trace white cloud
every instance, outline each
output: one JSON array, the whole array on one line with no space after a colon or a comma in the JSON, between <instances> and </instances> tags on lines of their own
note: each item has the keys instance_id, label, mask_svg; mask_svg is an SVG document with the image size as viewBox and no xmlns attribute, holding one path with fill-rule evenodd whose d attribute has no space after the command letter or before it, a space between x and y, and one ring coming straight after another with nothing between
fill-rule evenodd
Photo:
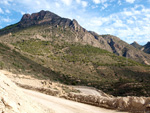
<instances>
[{"instance_id":1,"label":"white cloud","mask_svg":"<svg viewBox=\"0 0 150 113\"><path fill-rule=\"evenodd\" d=\"M10 5L10 2L14 1L12 0L0 0L0 4L6 5Z\"/></svg>"},{"instance_id":2,"label":"white cloud","mask_svg":"<svg viewBox=\"0 0 150 113\"><path fill-rule=\"evenodd\" d=\"M0 13L2 13L3 15L4 12L0 7Z\"/></svg>"},{"instance_id":3,"label":"white cloud","mask_svg":"<svg viewBox=\"0 0 150 113\"><path fill-rule=\"evenodd\" d=\"M97 18L94 18L90 21L89 25L92 26L100 26L104 23L103 22L102 20Z\"/></svg>"},{"instance_id":4,"label":"white cloud","mask_svg":"<svg viewBox=\"0 0 150 113\"><path fill-rule=\"evenodd\" d=\"M100 9L102 10L106 9L109 5L106 3L104 3L102 8Z\"/></svg>"},{"instance_id":5,"label":"white cloud","mask_svg":"<svg viewBox=\"0 0 150 113\"><path fill-rule=\"evenodd\" d=\"M132 16L134 14L130 11L125 11L121 13L124 15L127 16Z\"/></svg>"},{"instance_id":6,"label":"white cloud","mask_svg":"<svg viewBox=\"0 0 150 113\"><path fill-rule=\"evenodd\" d=\"M10 22L13 21L9 18L2 18L2 21L6 22Z\"/></svg>"},{"instance_id":7,"label":"white cloud","mask_svg":"<svg viewBox=\"0 0 150 113\"><path fill-rule=\"evenodd\" d=\"M22 11L20 13L23 15L26 13Z\"/></svg>"},{"instance_id":8,"label":"white cloud","mask_svg":"<svg viewBox=\"0 0 150 113\"><path fill-rule=\"evenodd\" d=\"M130 3L134 3L136 1L134 0L126 0L126 2Z\"/></svg>"},{"instance_id":9,"label":"white cloud","mask_svg":"<svg viewBox=\"0 0 150 113\"><path fill-rule=\"evenodd\" d=\"M100 2L100 0L94 0L92 1L96 4L99 4Z\"/></svg>"},{"instance_id":10,"label":"white cloud","mask_svg":"<svg viewBox=\"0 0 150 113\"><path fill-rule=\"evenodd\" d=\"M10 13L10 12L7 8L5 11L6 13Z\"/></svg>"},{"instance_id":11,"label":"white cloud","mask_svg":"<svg viewBox=\"0 0 150 113\"><path fill-rule=\"evenodd\" d=\"M108 0L94 0L92 1L96 4L98 4L102 3L102 4L106 2Z\"/></svg>"},{"instance_id":12,"label":"white cloud","mask_svg":"<svg viewBox=\"0 0 150 113\"><path fill-rule=\"evenodd\" d=\"M71 5L72 1L73 0L61 0L64 4L68 6Z\"/></svg>"},{"instance_id":13,"label":"white cloud","mask_svg":"<svg viewBox=\"0 0 150 113\"><path fill-rule=\"evenodd\" d=\"M86 1L82 1L82 5L83 7L87 7L88 3Z\"/></svg>"},{"instance_id":14,"label":"white cloud","mask_svg":"<svg viewBox=\"0 0 150 113\"><path fill-rule=\"evenodd\" d=\"M76 0L76 1L78 4L81 3L81 0Z\"/></svg>"},{"instance_id":15,"label":"white cloud","mask_svg":"<svg viewBox=\"0 0 150 113\"><path fill-rule=\"evenodd\" d=\"M13 7L16 7L12 10L15 10L17 12L21 12L30 13L37 12L41 10L50 10L50 8L55 6L55 2L51 3L50 1L46 0L42 0L42 2L39 0L15 0L15 2L13 3L17 4ZM56 10L56 7L55 8Z\"/></svg>"},{"instance_id":16,"label":"white cloud","mask_svg":"<svg viewBox=\"0 0 150 113\"><path fill-rule=\"evenodd\" d=\"M118 28L122 27L126 27L126 25L122 22L124 21L117 19L119 20L114 21L116 22L112 24L113 27Z\"/></svg>"},{"instance_id":17,"label":"white cloud","mask_svg":"<svg viewBox=\"0 0 150 113\"><path fill-rule=\"evenodd\" d=\"M105 28L102 30L101 28L102 32L105 32L101 34L115 34L116 31L115 28L107 28L109 27Z\"/></svg>"},{"instance_id":18,"label":"white cloud","mask_svg":"<svg viewBox=\"0 0 150 113\"><path fill-rule=\"evenodd\" d=\"M60 6L60 4L56 2L55 4L58 9Z\"/></svg>"},{"instance_id":19,"label":"white cloud","mask_svg":"<svg viewBox=\"0 0 150 113\"><path fill-rule=\"evenodd\" d=\"M102 4L108 1L106 0L101 0L101 2Z\"/></svg>"},{"instance_id":20,"label":"white cloud","mask_svg":"<svg viewBox=\"0 0 150 113\"><path fill-rule=\"evenodd\" d=\"M132 20L127 20L128 25L129 24L133 24L135 22Z\"/></svg>"},{"instance_id":21,"label":"white cloud","mask_svg":"<svg viewBox=\"0 0 150 113\"><path fill-rule=\"evenodd\" d=\"M84 8L88 6L88 2L87 1L77 0L76 0L77 4L83 5L81 6L84 7Z\"/></svg>"},{"instance_id":22,"label":"white cloud","mask_svg":"<svg viewBox=\"0 0 150 113\"><path fill-rule=\"evenodd\" d=\"M118 0L118 4L121 5L122 5L121 0Z\"/></svg>"},{"instance_id":23,"label":"white cloud","mask_svg":"<svg viewBox=\"0 0 150 113\"><path fill-rule=\"evenodd\" d=\"M37 5L40 5L42 3L39 1L35 1Z\"/></svg>"}]
</instances>

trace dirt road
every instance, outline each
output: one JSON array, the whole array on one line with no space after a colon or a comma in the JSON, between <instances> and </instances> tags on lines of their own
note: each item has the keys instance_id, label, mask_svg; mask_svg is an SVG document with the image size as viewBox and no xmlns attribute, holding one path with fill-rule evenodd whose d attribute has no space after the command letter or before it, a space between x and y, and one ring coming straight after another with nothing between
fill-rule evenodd
<instances>
[{"instance_id":1,"label":"dirt road","mask_svg":"<svg viewBox=\"0 0 150 113\"><path fill-rule=\"evenodd\" d=\"M112 110L110 110L106 109L93 106L80 103L68 100L67 100L60 98L52 96L47 95L37 92L29 90L27 90L23 89L24 93L31 97L33 100L38 102L51 109L55 111L55 113L126 113L124 112L119 112Z\"/></svg>"},{"instance_id":2,"label":"dirt road","mask_svg":"<svg viewBox=\"0 0 150 113\"><path fill-rule=\"evenodd\" d=\"M92 87L82 86L71 86L74 88L78 90L80 90L81 93L89 95L100 96L104 96L108 97L110 95L108 95L103 92L99 90L99 91Z\"/></svg>"}]
</instances>

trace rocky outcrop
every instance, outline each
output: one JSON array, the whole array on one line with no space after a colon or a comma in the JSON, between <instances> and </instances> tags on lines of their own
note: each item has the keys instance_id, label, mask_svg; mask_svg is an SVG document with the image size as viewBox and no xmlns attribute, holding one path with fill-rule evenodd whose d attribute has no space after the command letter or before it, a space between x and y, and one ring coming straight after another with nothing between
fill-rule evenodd
<instances>
[{"instance_id":1,"label":"rocky outcrop","mask_svg":"<svg viewBox=\"0 0 150 113\"><path fill-rule=\"evenodd\" d=\"M45 108L41 105L37 103L32 101L32 99L28 97L23 93L21 89L20 89L4 75L0 72L0 113L51 113L51 110L49 110L46 108Z\"/></svg>"}]
</instances>

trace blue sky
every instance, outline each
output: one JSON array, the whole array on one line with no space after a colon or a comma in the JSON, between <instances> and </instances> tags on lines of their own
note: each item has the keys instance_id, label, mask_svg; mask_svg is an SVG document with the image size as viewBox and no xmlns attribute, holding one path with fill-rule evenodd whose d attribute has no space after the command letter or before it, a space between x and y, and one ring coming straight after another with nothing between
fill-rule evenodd
<instances>
[{"instance_id":1,"label":"blue sky","mask_svg":"<svg viewBox=\"0 0 150 113\"><path fill-rule=\"evenodd\" d=\"M21 20L22 15L26 13L30 13L38 12L41 10L48 10L66 18L75 19L79 22L79 24L88 30L91 30L96 32L100 34L111 34L117 36L123 40L129 43L132 43L133 41L137 41L138 43L143 44L147 43L147 41L150 41L150 0L0 0L0 28L2 28L8 25L13 24Z\"/></svg>"}]
</instances>

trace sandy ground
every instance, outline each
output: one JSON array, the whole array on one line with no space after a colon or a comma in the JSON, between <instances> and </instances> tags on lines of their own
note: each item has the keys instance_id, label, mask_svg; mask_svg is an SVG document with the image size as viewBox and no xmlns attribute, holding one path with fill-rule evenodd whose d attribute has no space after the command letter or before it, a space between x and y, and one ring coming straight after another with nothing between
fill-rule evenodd
<instances>
[{"instance_id":1,"label":"sandy ground","mask_svg":"<svg viewBox=\"0 0 150 113\"><path fill-rule=\"evenodd\" d=\"M23 89L24 93L31 97L34 101L36 101L53 110L57 113L128 113L126 112L119 112L112 110L110 110L102 108L89 105L88 105L81 103L76 102L64 99L52 96L47 95L37 92L29 90Z\"/></svg>"}]
</instances>

